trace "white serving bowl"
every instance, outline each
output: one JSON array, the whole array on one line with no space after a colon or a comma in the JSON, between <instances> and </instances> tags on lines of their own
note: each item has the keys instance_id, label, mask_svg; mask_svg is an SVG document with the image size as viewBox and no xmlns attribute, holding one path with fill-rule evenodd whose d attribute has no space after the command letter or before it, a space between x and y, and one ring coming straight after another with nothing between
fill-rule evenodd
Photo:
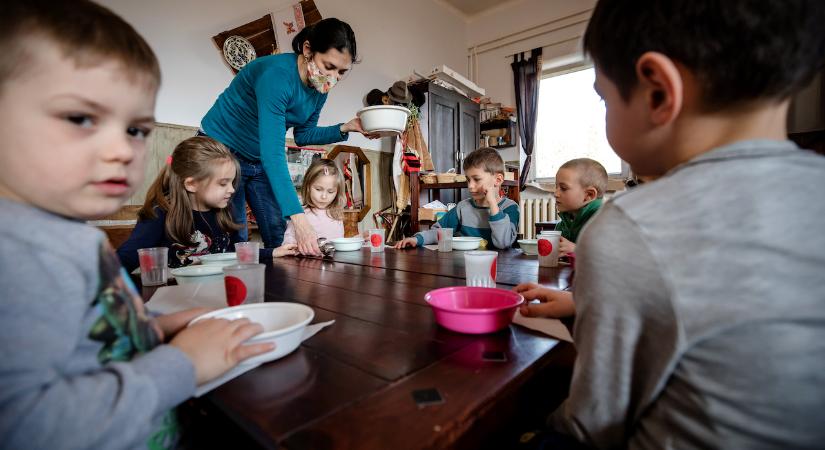
<instances>
[{"instance_id":1,"label":"white serving bowl","mask_svg":"<svg viewBox=\"0 0 825 450\"><path fill-rule=\"evenodd\" d=\"M220 309L200 316L191 321L189 326L201 320L209 318L220 318L230 320L246 318L253 322L261 324L265 328L263 332L246 341L249 344L274 342L276 346L272 351L244 360L241 364L257 364L276 360L294 351L302 343L304 330L314 317L314 311L309 307L300 303L277 302L242 305Z\"/></svg>"},{"instance_id":2,"label":"white serving bowl","mask_svg":"<svg viewBox=\"0 0 825 450\"><path fill-rule=\"evenodd\" d=\"M169 270L170 272L176 279L178 284L184 284L201 283L218 281L223 279L223 273L222 266L213 264L214 265L201 265L182 267Z\"/></svg>"},{"instance_id":3,"label":"white serving bowl","mask_svg":"<svg viewBox=\"0 0 825 450\"><path fill-rule=\"evenodd\" d=\"M525 255L538 255L537 245L538 239L521 239L517 241L520 247Z\"/></svg>"},{"instance_id":4,"label":"white serving bowl","mask_svg":"<svg viewBox=\"0 0 825 450\"><path fill-rule=\"evenodd\" d=\"M478 237L471 237L459 236L452 239L453 250L475 250L479 248L482 238Z\"/></svg>"},{"instance_id":5,"label":"white serving bowl","mask_svg":"<svg viewBox=\"0 0 825 450\"><path fill-rule=\"evenodd\" d=\"M198 256L198 257L202 264L207 265L227 266L231 265L235 265L239 264L236 252L229 252L227 253L217 253Z\"/></svg>"},{"instance_id":6,"label":"white serving bowl","mask_svg":"<svg viewBox=\"0 0 825 450\"><path fill-rule=\"evenodd\" d=\"M336 238L331 240L334 246L335 250L343 252L348 251L354 251L359 250L362 248L364 240L362 237L358 236L359 237L340 238Z\"/></svg>"},{"instance_id":7,"label":"white serving bowl","mask_svg":"<svg viewBox=\"0 0 825 450\"><path fill-rule=\"evenodd\" d=\"M364 108L357 112L357 116L360 118L362 127L365 131L373 133L386 134L400 134L405 130L407 121L410 111L406 108L398 106L388 105L378 105Z\"/></svg>"}]
</instances>

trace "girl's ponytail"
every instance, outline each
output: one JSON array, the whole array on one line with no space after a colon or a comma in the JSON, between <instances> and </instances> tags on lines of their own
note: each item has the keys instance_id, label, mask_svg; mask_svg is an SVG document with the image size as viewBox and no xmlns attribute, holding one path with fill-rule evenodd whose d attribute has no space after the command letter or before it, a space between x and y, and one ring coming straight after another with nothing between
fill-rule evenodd
<instances>
[{"instance_id":1,"label":"girl's ponytail","mask_svg":"<svg viewBox=\"0 0 825 450\"><path fill-rule=\"evenodd\" d=\"M237 161L224 145L208 137L197 136L185 140L177 145L169 161L163 167L148 191L143 205L138 214L139 220L150 220L157 217L156 208L166 212L165 229L169 238L175 242L187 245L196 245L191 239L194 228L193 206L188 193L183 183L188 177L198 181L207 179L211 176L213 165L219 160L230 161L236 166L236 176L233 183L237 186L240 171ZM217 219L221 228L227 232L236 230L241 227L234 223L228 210L224 209L218 212Z\"/></svg>"}]
</instances>

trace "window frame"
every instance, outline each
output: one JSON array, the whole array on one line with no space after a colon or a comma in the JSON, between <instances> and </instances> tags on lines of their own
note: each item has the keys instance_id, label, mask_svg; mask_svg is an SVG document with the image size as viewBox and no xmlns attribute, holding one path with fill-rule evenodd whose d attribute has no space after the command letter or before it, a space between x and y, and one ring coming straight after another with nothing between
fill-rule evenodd
<instances>
[{"instance_id":1,"label":"window frame","mask_svg":"<svg viewBox=\"0 0 825 450\"><path fill-rule=\"evenodd\" d=\"M582 61L542 70L540 81L553 77L590 69L594 68L593 63L588 61L580 62ZM630 165L620 158L622 170L618 173L608 174L608 179L609 185L615 184L613 182L623 182L631 176ZM555 188L555 176L551 177L539 177L535 176L538 159L538 155L534 148L534 162L530 170L533 172L533 180L538 183L543 184L552 184Z\"/></svg>"}]
</instances>

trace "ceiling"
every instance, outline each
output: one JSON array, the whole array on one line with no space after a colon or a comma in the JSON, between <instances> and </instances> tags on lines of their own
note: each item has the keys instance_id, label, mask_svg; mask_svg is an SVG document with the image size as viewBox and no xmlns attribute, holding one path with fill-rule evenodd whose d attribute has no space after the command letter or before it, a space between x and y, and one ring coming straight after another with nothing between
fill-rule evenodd
<instances>
[{"instance_id":1,"label":"ceiling","mask_svg":"<svg viewBox=\"0 0 825 450\"><path fill-rule=\"evenodd\" d=\"M500 6L514 1L516 0L440 0L444 3L450 6L466 18L470 18L473 17Z\"/></svg>"}]
</instances>

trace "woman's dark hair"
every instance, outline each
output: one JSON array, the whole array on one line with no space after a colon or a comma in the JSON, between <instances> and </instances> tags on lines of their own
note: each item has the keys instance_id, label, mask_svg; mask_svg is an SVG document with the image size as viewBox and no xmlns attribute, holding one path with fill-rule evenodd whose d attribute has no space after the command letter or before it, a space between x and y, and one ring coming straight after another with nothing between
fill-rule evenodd
<instances>
[{"instance_id":1,"label":"woman's dark hair","mask_svg":"<svg viewBox=\"0 0 825 450\"><path fill-rule=\"evenodd\" d=\"M335 18L327 18L303 29L295 36L292 42L293 51L297 54L301 54L303 43L308 40L313 52L324 53L333 48L341 52L347 51L350 55L353 62L357 62L357 50L355 36L353 30L347 23Z\"/></svg>"},{"instance_id":2,"label":"woman's dark hair","mask_svg":"<svg viewBox=\"0 0 825 450\"><path fill-rule=\"evenodd\" d=\"M635 65L641 55L649 51L658 52L685 66L700 82L703 106L710 112L754 100L787 98L809 82L825 58L825 3L821 0L794 0L776 1L754 0L599 0L590 19L584 38L584 49L591 56L599 70L616 85L622 97L627 100L638 81Z\"/></svg>"}]
</instances>

